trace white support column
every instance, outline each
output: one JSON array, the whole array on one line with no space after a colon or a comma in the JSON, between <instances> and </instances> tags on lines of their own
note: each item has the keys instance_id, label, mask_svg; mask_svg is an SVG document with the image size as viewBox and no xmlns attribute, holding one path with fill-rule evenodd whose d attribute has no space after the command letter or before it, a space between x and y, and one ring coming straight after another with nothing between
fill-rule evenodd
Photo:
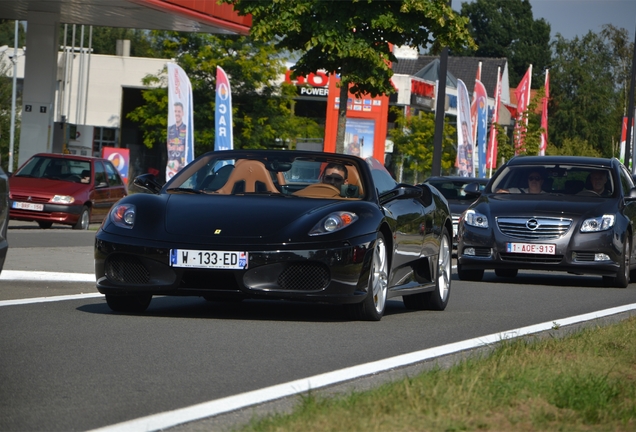
<instances>
[{"instance_id":1,"label":"white support column","mask_svg":"<svg viewBox=\"0 0 636 432\"><path fill-rule=\"evenodd\" d=\"M39 152L50 152L52 148L56 78L57 74L57 62L59 46L59 14L42 12L29 12L27 16L28 32L27 30L24 86L22 101L22 110L18 166L22 165L30 156Z\"/></svg>"}]
</instances>

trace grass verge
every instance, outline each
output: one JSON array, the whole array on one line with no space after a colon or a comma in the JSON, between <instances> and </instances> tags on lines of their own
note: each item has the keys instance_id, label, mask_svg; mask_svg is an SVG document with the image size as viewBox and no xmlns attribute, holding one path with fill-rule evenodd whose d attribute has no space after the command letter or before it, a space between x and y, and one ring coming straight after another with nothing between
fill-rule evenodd
<instances>
[{"instance_id":1,"label":"grass verge","mask_svg":"<svg viewBox=\"0 0 636 432\"><path fill-rule=\"evenodd\" d=\"M508 431L636 431L636 318L632 317L613 325L583 329L564 338L527 338L501 342L491 353L477 358L473 357L447 369L437 368L413 377L386 384L371 391L351 393L336 397L320 397L313 393L303 395L297 408L289 415L277 414L253 420L240 431Z\"/></svg>"}]
</instances>

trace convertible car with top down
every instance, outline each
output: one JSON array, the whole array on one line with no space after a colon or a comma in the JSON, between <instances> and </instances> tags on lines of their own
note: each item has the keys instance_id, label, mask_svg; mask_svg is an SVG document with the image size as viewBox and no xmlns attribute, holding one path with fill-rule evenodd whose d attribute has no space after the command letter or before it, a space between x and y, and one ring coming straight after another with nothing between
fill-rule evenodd
<instances>
[{"instance_id":1,"label":"convertible car with top down","mask_svg":"<svg viewBox=\"0 0 636 432\"><path fill-rule=\"evenodd\" d=\"M228 150L201 155L161 187L150 173L137 177L133 183L153 193L136 193L119 200L96 234L95 263L97 289L106 296L107 303L113 311L138 313L146 310L155 295L180 296L199 296L210 301L224 300L267 299L320 302L344 305L353 319L381 320L388 298L401 297L406 308L442 310L448 305L451 283L452 220L447 202L436 189L427 185L416 186L397 183L377 160L332 153L270 150Z\"/></svg>"}]
</instances>

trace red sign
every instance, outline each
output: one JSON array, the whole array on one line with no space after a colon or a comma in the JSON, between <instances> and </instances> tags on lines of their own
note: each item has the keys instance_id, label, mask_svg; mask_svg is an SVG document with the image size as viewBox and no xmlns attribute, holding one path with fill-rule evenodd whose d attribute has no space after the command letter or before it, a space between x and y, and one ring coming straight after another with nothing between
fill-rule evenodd
<instances>
[{"instance_id":1,"label":"red sign","mask_svg":"<svg viewBox=\"0 0 636 432\"><path fill-rule=\"evenodd\" d=\"M129 156L130 149L125 148L102 147L102 157L111 161L115 167L117 169L125 184L128 184L128 177L130 154Z\"/></svg>"},{"instance_id":2,"label":"red sign","mask_svg":"<svg viewBox=\"0 0 636 432\"><path fill-rule=\"evenodd\" d=\"M432 98L436 97L435 96L435 85L422 81L411 78L411 94L413 95L424 96Z\"/></svg>"},{"instance_id":3,"label":"red sign","mask_svg":"<svg viewBox=\"0 0 636 432\"><path fill-rule=\"evenodd\" d=\"M327 74L323 72L311 73L306 77L304 76L298 76L295 81L291 79L291 71L287 70L285 78L285 81L290 84L299 85L309 85L313 87L328 87L329 83L329 78Z\"/></svg>"}]
</instances>

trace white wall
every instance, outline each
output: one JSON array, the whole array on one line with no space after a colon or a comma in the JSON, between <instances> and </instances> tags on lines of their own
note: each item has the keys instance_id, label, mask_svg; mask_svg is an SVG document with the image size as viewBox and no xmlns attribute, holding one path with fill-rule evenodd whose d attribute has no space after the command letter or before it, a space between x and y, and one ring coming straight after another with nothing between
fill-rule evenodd
<instances>
[{"instance_id":1,"label":"white wall","mask_svg":"<svg viewBox=\"0 0 636 432\"><path fill-rule=\"evenodd\" d=\"M145 88L142 83L142 79L149 74L158 74L165 66L169 59L159 59L105 55L84 55L82 61L82 56L75 54L72 64L72 73L70 65L65 68L65 54L60 52L58 60L58 82L56 100L60 102L60 94L63 100L56 108L55 115L56 122L60 120L60 114L66 115L68 122L76 124L85 124L95 126L117 128L121 125L122 87L132 87ZM63 84L65 76L67 84L65 92ZM84 123L84 106L86 114ZM85 73L80 75L81 68Z\"/></svg>"}]
</instances>

